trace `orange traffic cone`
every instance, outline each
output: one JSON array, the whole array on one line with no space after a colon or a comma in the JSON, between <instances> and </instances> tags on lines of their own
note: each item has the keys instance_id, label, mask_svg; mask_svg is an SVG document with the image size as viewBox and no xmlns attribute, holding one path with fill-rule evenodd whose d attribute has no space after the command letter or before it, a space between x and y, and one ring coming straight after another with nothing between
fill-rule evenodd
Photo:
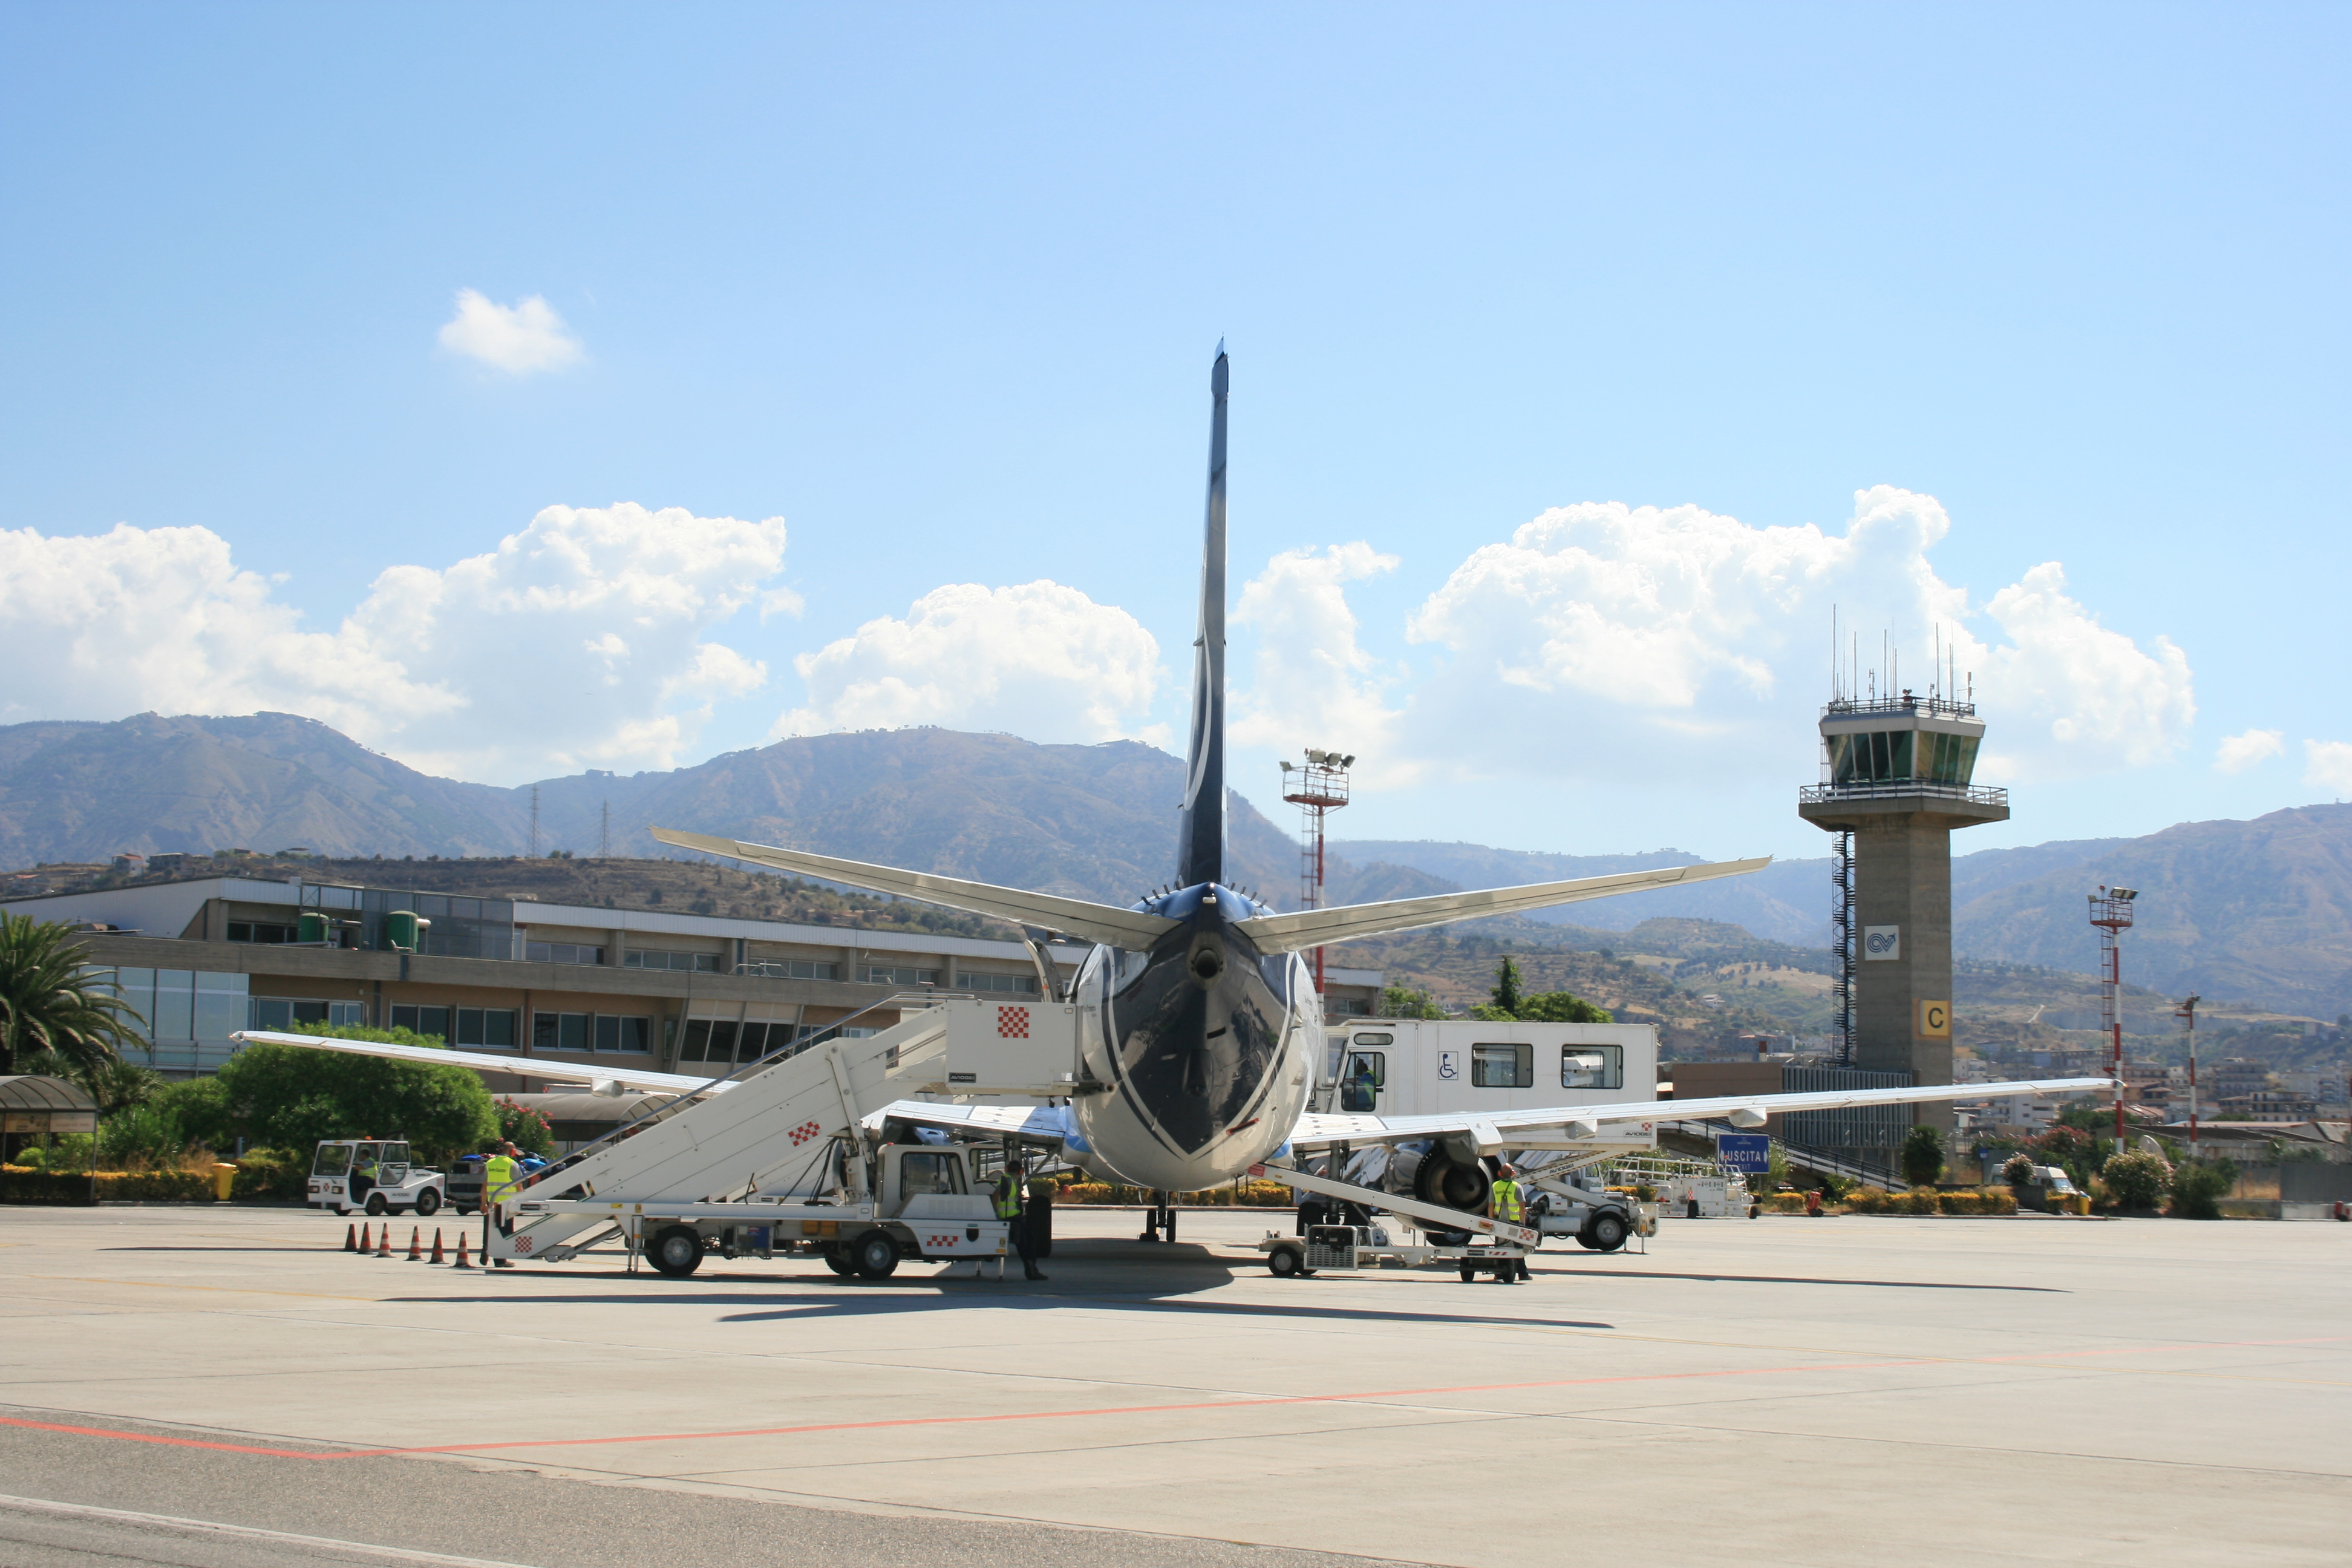
<instances>
[{"instance_id":1,"label":"orange traffic cone","mask_svg":"<svg viewBox=\"0 0 2352 1568\"><path fill-rule=\"evenodd\" d=\"M346 1238L342 1249L347 1253L354 1253L359 1249L356 1238L356 1227L347 1224Z\"/></svg>"},{"instance_id":2,"label":"orange traffic cone","mask_svg":"<svg viewBox=\"0 0 2352 1568\"><path fill-rule=\"evenodd\" d=\"M371 1238L371 1226L363 1224L361 1227L361 1234L357 1250L363 1255L373 1251L373 1244Z\"/></svg>"},{"instance_id":3,"label":"orange traffic cone","mask_svg":"<svg viewBox=\"0 0 2352 1568\"><path fill-rule=\"evenodd\" d=\"M425 1258L420 1243L420 1229L413 1225L411 1244L406 1256L406 1261L421 1261Z\"/></svg>"},{"instance_id":4,"label":"orange traffic cone","mask_svg":"<svg viewBox=\"0 0 2352 1568\"><path fill-rule=\"evenodd\" d=\"M379 1234L376 1257L380 1258L389 1258L394 1256L389 1249L390 1228L388 1223Z\"/></svg>"},{"instance_id":5,"label":"orange traffic cone","mask_svg":"<svg viewBox=\"0 0 2352 1568\"><path fill-rule=\"evenodd\" d=\"M459 1247L455 1265L457 1269L472 1271L474 1265L468 1260L467 1239L467 1234L461 1232Z\"/></svg>"},{"instance_id":6,"label":"orange traffic cone","mask_svg":"<svg viewBox=\"0 0 2352 1568\"><path fill-rule=\"evenodd\" d=\"M436 1237L431 1255L428 1260L431 1264L439 1265L446 1262L440 1228L436 1227Z\"/></svg>"}]
</instances>

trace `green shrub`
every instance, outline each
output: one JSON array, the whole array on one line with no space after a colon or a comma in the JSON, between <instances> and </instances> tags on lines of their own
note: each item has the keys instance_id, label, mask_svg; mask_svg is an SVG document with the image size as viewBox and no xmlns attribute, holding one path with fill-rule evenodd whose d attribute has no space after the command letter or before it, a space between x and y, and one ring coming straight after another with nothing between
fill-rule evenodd
<instances>
[{"instance_id":1,"label":"green shrub","mask_svg":"<svg viewBox=\"0 0 2352 1568\"><path fill-rule=\"evenodd\" d=\"M283 1199L300 1201L306 1197L310 1157L296 1152L253 1148L232 1161L238 1169L232 1186L232 1197L242 1200Z\"/></svg>"},{"instance_id":2,"label":"green shrub","mask_svg":"<svg viewBox=\"0 0 2352 1568\"><path fill-rule=\"evenodd\" d=\"M1946 1163L1942 1136L1934 1127L1921 1125L1911 1128L1901 1148L1899 1163L1906 1180L1915 1187L1932 1185L1942 1174Z\"/></svg>"},{"instance_id":3,"label":"green shrub","mask_svg":"<svg viewBox=\"0 0 2352 1568\"><path fill-rule=\"evenodd\" d=\"M2185 1161L2172 1170L2171 1200L2168 1212L2171 1216L2192 1219L2220 1219L2219 1201L2229 1194L2236 1182L2236 1168L2227 1160L2210 1160L2201 1162Z\"/></svg>"},{"instance_id":4,"label":"green shrub","mask_svg":"<svg viewBox=\"0 0 2352 1568\"><path fill-rule=\"evenodd\" d=\"M502 1096L494 1100L494 1110L499 1121L499 1136L526 1152L550 1157L553 1152L551 1124L547 1117L536 1110L520 1106L509 1098Z\"/></svg>"},{"instance_id":5,"label":"green shrub","mask_svg":"<svg viewBox=\"0 0 2352 1568\"><path fill-rule=\"evenodd\" d=\"M2140 1152L2125 1152L2110 1156L2100 1173L2116 1205L2126 1211L2151 1212L2161 1206L2173 1177L2173 1169L2160 1155Z\"/></svg>"},{"instance_id":6,"label":"green shrub","mask_svg":"<svg viewBox=\"0 0 2352 1568\"><path fill-rule=\"evenodd\" d=\"M212 1201L215 1194L209 1173L179 1170L136 1172L99 1172L94 1180L99 1201ZM11 1165L0 1173L0 1201L25 1204L87 1204L89 1200L93 1179L86 1173L37 1171Z\"/></svg>"},{"instance_id":7,"label":"green shrub","mask_svg":"<svg viewBox=\"0 0 2352 1568\"><path fill-rule=\"evenodd\" d=\"M2033 1179L2034 1163L2030 1155L2021 1151L2011 1155L2004 1163L2001 1169L2001 1179L2014 1188L2030 1185Z\"/></svg>"}]
</instances>

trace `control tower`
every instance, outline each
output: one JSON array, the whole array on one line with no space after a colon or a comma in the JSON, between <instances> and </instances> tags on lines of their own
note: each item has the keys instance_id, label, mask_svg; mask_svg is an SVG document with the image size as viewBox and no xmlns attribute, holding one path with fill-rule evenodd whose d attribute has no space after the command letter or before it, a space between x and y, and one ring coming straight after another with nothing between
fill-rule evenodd
<instances>
[{"instance_id":1,"label":"control tower","mask_svg":"<svg viewBox=\"0 0 2352 1568\"><path fill-rule=\"evenodd\" d=\"M1839 1066L1872 1073L1908 1073L1916 1084L1953 1082L1950 836L1955 829L2009 819L2007 791L1970 784L1983 730L1972 702L1904 690L1898 696L1834 697L1819 720L1827 782L1800 790L1799 813L1807 821L1837 836L1838 925L1843 1033ZM1938 1106L1917 1108L1916 1120L1949 1131L1952 1112Z\"/></svg>"}]
</instances>

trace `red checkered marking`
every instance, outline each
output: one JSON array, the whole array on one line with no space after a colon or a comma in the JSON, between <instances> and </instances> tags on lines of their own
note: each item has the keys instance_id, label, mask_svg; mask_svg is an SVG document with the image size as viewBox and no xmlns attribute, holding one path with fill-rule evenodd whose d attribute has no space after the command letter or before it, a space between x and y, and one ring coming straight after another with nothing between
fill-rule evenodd
<instances>
[{"instance_id":1,"label":"red checkered marking","mask_svg":"<svg viewBox=\"0 0 2352 1568\"><path fill-rule=\"evenodd\" d=\"M1001 1038L1030 1038L1030 1009L1024 1006L1012 1005L1001 1005L999 1009L998 1030Z\"/></svg>"},{"instance_id":2,"label":"red checkered marking","mask_svg":"<svg viewBox=\"0 0 2352 1568\"><path fill-rule=\"evenodd\" d=\"M804 1143L817 1135L821 1131L820 1124L813 1120L791 1130L789 1134L790 1142L795 1146Z\"/></svg>"}]
</instances>

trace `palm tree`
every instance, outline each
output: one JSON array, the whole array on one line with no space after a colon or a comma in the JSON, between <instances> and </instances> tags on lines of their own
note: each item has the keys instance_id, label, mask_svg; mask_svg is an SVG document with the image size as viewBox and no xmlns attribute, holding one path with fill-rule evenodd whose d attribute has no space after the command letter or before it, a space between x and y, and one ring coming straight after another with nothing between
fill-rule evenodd
<instances>
[{"instance_id":1,"label":"palm tree","mask_svg":"<svg viewBox=\"0 0 2352 1568\"><path fill-rule=\"evenodd\" d=\"M71 940L70 927L0 910L0 1072L17 1072L17 1064L45 1051L62 1060L77 1079L100 1072L117 1062L122 1046L144 1046L134 1026L144 1020L112 993L90 982L84 946Z\"/></svg>"}]
</instances>

